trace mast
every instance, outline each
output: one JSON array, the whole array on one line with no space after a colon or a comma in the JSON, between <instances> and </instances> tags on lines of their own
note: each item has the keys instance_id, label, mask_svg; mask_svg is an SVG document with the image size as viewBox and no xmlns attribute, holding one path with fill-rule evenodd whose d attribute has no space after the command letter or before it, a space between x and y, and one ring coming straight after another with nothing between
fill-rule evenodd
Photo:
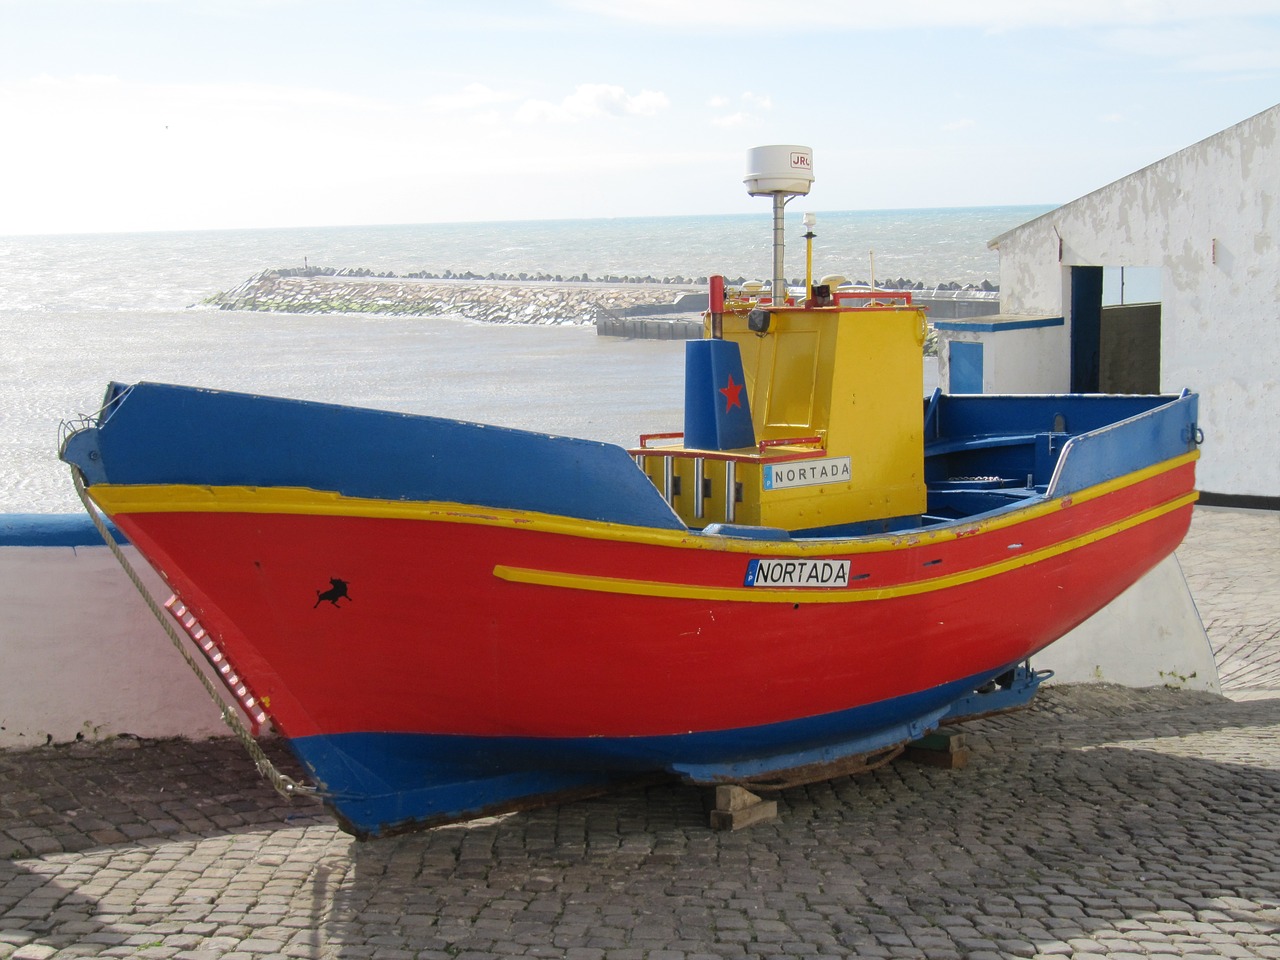
<instances>
[{"instance_id":1,"label":"mast","mask_svg":"<svg viewBox=\"0 0 1280 960\"><path fill-rule=\"evenodd\" d=\"M772 303L776 306L785 305L787 297L785 273L785 206L795 196L807 195L814 179L811 147L791 144L780 144L753 148L748 151L747 176L743 179L750 196L772 196L773 215Z\"/></svg>"}]
</instances>

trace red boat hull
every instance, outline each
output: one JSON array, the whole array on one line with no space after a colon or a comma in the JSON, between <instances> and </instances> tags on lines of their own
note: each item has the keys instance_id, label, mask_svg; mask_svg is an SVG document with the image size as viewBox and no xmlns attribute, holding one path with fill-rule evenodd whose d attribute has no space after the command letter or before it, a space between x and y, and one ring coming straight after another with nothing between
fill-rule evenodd
<instances>
[{"instance_id":1,"label":"red boat hull","mask_svg":"<svg viewBox=\"0 0 1280 960\"><path fill-rule=\"evenodd\" d=\"M99 507L115 521L179 595L187 628L226 660L323 788L331 807L353 834L373 835L606 786L635 773L676 774L698 782L756 782L799 770L828 771L904 744L947 721L1027 703L1040 679L1022 661L1090 617L1174 550L1191 522L1197 433L1195 397L934 397L925 409L925 514L896 518L896 533L866 533L854 525L792 530L729 523L691 530L625 451L608 445L440 419L154 384L112 385L98 421L67 436L62 449Z\"/></svg>"},{"instance_id":2,"label":"red boat hull","mask_svg":"<svg viewBox=\"0 0 1280 960\"><path fill-rule=\"evenodd\" d=\"M1188 462L1097 496L1070 498L1018 523L975 523L950 536L887 537L859 544L856 552L807 549L807 555L850 560L856 581L836 599L830 591L788 590L776 599L758 600L742 585L747 558L779 554L775 544L755 542L705 550L693 535L608 540L455 509L424 519L218 511L117 513L115 520L160 569L254 687L280 731L291 737L373 730L489 737L634 737L739 729L829 713L910 694L1024 659L1089 617L1175 548L1189 525L1193 465ZM349 583L349 596L336 604L316 599L331 576Z\"/></svg>"}]
</instances>

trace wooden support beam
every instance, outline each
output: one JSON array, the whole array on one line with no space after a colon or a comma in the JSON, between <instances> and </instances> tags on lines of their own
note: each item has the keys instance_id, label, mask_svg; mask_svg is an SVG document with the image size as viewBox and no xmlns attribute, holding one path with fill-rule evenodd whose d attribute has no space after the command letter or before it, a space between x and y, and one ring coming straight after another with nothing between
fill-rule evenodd
<instances>
[{"instance_id":1,"label":"wooden support beam","mask_svg":"<svg viewBox=\"0 0 1280 960\"><path fill-rule=\"evenodd\" d=\"M915 762L946 769L960 769L967 765L971 752L970 748L966 746L963 732L950 728L942 728L908 745L903 754L905 758Z\"/></svg>"},{"instance_id":2,"label":"wooden support beam","mask_svg":"<svg viewBox=\"0 0 1280 960\"><path fill-rule=\"evenodd\" d=\"M777 819L777 802L772 800L766 801L742 787L737 785L720 785L716 787L714 808L710 813L710 826L716 830L738 830L756 823Z\"/></svg>"}]
</instances>

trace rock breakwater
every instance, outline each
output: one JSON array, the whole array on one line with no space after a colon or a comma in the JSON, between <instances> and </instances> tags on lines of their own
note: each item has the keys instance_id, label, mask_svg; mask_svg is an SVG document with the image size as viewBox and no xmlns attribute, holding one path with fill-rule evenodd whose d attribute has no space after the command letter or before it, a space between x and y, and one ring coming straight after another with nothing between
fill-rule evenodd
<instances>
[{"instance_id":1,"label":"rock breakwater","mask_svg":"<svg viewBox=\"0 0 1280 960\"><path fill-rule=\"evenodd\" d=\"M694 283L627 281L610 277L615 282L547 279L495 279L471 275L429 279L375 275L367 271L308 268L267 270L231 290L202 301L219 309L313 314L337 313L456 317L481 322L516 324L594 324L599 320L643 313L672 312L680 295L701 292Z\"/></svg>"},{"instance_id":2,"label":"rock breakwater","mask_svg":"<svg viewBox=\"0 0 1280 960\"><path fill-rule=\"evenodd\" d=\"M517 274L492 272L483 275L472 271L457 272L447 270L440 274L427 271L406 273L402 279L429 280L553 283L591 283L612 285L623 284L691 286L704 290L708 283L708 277L669 276L658 278L653 276L609 275L591 277L586 273L568 276L543 272ZM906 277L878 279L876 289L933 292L998 292L999 287L986 279L980 284L962 285L956 281L929 285ZM304 266L300 268L280 268L270 271L285 277L302 276L312 277L317 276L388 279L401 279L393 272L377 272L365 267L341 268ZM737 287L752 277L726 277L726 285ZM805 278L791 278L786 281L789 287L803 287ZM869 281L861 279L854 283L859 286L869 286Z\"/></svg>"},{"instance_id":3,"label":"rock breakwater","mask_svg":"<svg viewBox=\"0 0 1280 960\"><path fill-rule=\"evenodd\" d=\"M592 279L545 275L452 273L441 276L410 274L403 277L362 268L309 267L268 269L233 289L207 298L202 304L221 309L309 314L343 313L419 317L445 317L500 324L594 325L599 335L644 339L683 339L703 336L702 313L707 307L706 278L609 276ZM999 289L986 282L979 286L950 283L931 287L906 279L879 281L878 289L911 291L916 303L926 308L934 320L999 313ZM936 333L930 329L925 353L934 353ZM731 285L743 283L743 278L726 278Z\"/></svg>"}]
</instances>

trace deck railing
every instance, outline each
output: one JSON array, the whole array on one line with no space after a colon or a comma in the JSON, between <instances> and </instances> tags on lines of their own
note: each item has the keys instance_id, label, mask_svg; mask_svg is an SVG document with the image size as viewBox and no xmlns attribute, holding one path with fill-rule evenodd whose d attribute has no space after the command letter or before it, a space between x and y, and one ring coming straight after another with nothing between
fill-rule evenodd
<instances>
[{"instance_id":1,"label":"deck railing","mask_svg":"<svg viewBox=\"0 0 1280 960\"><path fill-rule=\"evenodd\" d=\"M785 446L822 447L825 438L819 436L760 440L754 450L721 451L689 450L673 442L666 446L652 446L655 441L678 441L684 438L683 432L641 434L639 447L628 450L644 473L647 459L654 456L663 458L661 491L667 503L675 509L675 459L690 460L693 466L693 515L695 520L705 520L705 509L703 491L705 476L705 461L710 460L725 463L725 506L723 523L735 523L737 491L736 471L738 463L764 464L781 463L813 457L814 450L797 450L775 453L767 452L775 448Z\"/></svg>"}]
</instances>

